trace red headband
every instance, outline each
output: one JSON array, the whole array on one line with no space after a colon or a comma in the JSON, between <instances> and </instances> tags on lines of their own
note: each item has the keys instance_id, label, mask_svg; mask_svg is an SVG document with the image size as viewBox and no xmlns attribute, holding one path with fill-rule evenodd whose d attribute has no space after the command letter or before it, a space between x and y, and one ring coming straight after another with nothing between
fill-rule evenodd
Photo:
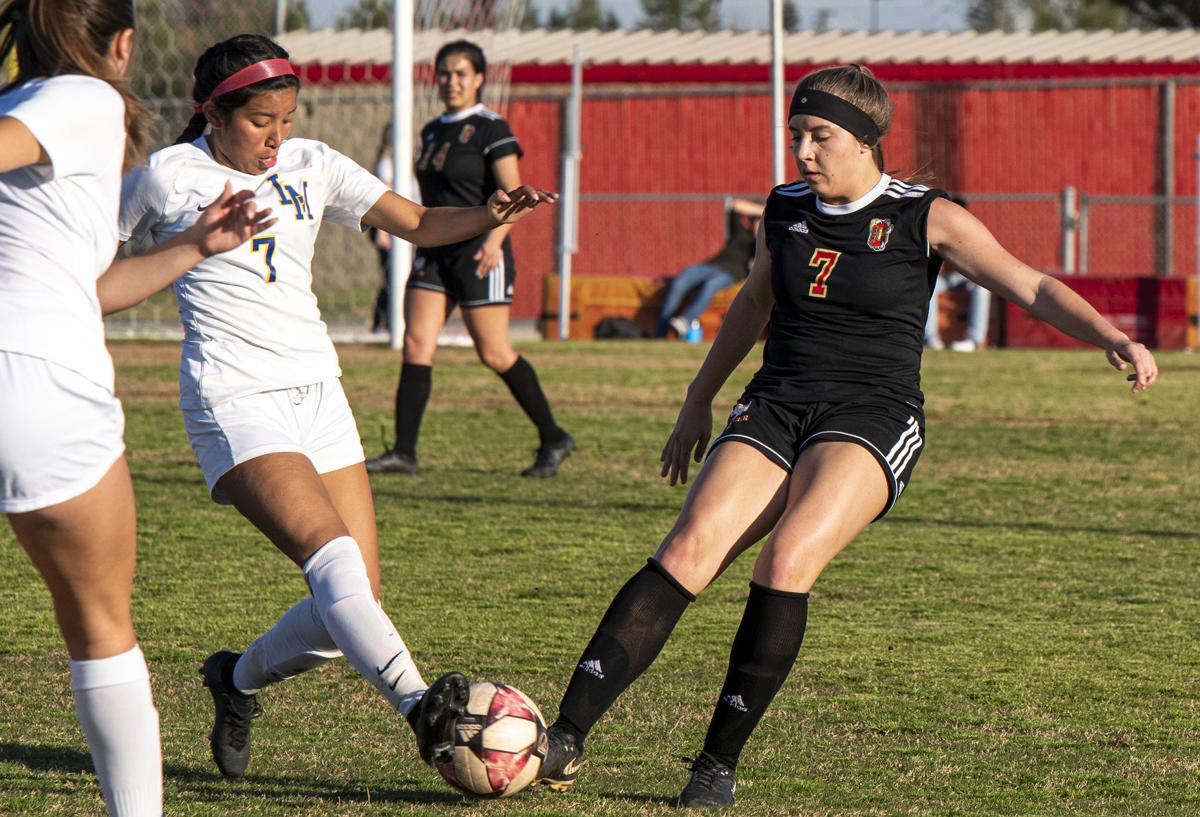
<instances>
[{"instance_id":1,"label":"red headband","mask_svg":"<svg viewBox=\"0 0 1200 817\"><path fill-rule=\"evenodd\" d=\"M229 92L275 77L296 75L289 60L284 58L278 58L261 61L238 71L225 79L214 88L205 101L210 101ZM201 113L204 103L195 103L194 113Z\"/></svg>"}]
</instances>

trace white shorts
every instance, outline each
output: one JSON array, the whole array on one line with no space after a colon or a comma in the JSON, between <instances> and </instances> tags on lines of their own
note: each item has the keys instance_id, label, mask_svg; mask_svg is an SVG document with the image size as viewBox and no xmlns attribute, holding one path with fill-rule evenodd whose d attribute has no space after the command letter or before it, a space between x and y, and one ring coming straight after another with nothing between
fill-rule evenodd
<instances>
[{"instance_id":1,"label":"white shorts","mask_svg":"<svg viewBox=\"0 0 1200 817\"><path fill-rule=\"evenodd\" d=\"M106 388L61 365L33 356L0 351L0 513L22 513L48 508L79 496L94 488L124 452L124 419L120 401Z\"/></svg>"},{"instance_id":2,"label":"white shorts","mask_svg":"<svg viewBox=\"0 0 1200 817\"><path fill-rule=\"evenodd\" d=\"M219 479L236 465L266 454L290 452L307 455L318 473L326 473L365 461L364 451L354 418L339 380L335 378L317 384L259 393L226 401L207 409L183 409L185 429L213 500L220 504L231 504L229 498L216 487Z\"/></svg>"}]
</instances>

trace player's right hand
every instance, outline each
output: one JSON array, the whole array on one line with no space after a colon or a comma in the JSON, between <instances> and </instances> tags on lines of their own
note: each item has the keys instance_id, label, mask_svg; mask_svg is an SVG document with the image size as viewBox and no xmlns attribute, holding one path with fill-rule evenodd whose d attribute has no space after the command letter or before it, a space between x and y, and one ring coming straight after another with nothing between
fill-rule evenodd
<instances>
[{"instance_id":1,"label":"player's right hand","mask_svg":"<svg viewBox=\"0 0 1200 817\"><path fill-rule=\"evenodd\" d=\"M243 190L233 194L231 183L227 181L220 195L204 210L202 215L190 229L200 252L206 257L235 249L253 236L260 233L276 223L276 219L270 217L272 212L270 208L259 211L253 202L254 192L250 190Z\"/></svg>"},{"instance_id":2,"label":"player's right hand","mask_svg":"<svg viewBox=\"0 0 1200 817\"><path fill-rule=\"evenodd\" d=\"M682 406L674 428L664 447L660 457L662 463L661 476L669 479L669 484L673 486L678 482L686 484L690 460L700 463L703 459L711 433L712 425L712 415L711 404L697 404L687 400Z\"/></svg>"},{"instance_id":3,"label":"player's right hand","mask_svg":"<svg viewBox=\"0 0 1200 817\"><path fill-rule=\"evenodd\" d=\"M496 190L488 200L487 205L489 212L498 225L514 223L527 215L540 203L556 203L559 194L525 185L523 185L511 191Z\"/></svg>"}]
</instances>

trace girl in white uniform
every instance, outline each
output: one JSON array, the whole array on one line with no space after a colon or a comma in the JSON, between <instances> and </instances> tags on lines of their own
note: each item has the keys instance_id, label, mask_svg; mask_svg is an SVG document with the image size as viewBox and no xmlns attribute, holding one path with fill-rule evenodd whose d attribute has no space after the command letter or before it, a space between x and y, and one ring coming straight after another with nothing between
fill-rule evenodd
<instances>
[{"instance_id":1,"label":"girl in white uniform","mask_svg":"<svg viewBox=\"0 0 1200 817\"><path fill-rule=\"evenodd\" d=\"M452 243L518 219L554 195L524 187L507 194L498 190L484 207L427 209L399 196L351 160L321 142L289 138L299 85L284 50L265 37L244 34L213 46L199 58L195 71L196 114L176 145L158 152L125 183L120 219L123 238L147 235L159 243L188 228L202 214L200 209L226 182L256 191L256 205L274 208L278 219L274 229L233 250L199 263L174 285L185 331L180 372L181 405L188 435L214 501L232 504L302 569L311 592L241 654L223 651L212 654L200 669L217 708L210 742L218 768L229 778L243 775L250 756L250 720L261 712L255 695L265 687L343 654L413 725L422 759L431 762L448 758L450 727L467 700L467 681L461 673L444 674L428 690L404 643L379 604L379 575L374 508L360 438L339 381L339 364L312 291L311 263L317 230L325 219L359 230L371 226L422 246Z\"/></svg>"},{"instance_id":2,"label":"girl in white uniform","mask_svg":"<svg viewBox=\"0 0 1200 817\"><path fill-rule=\"evenodd\" d=\"M144 152L148 113L122 83L132 52L134 14L130 0L14 0L0 9L0 65L14 54L20 71L0 92L0 509L51 591L58 623L67 647L75 710L88 743L109 815L116 817L158 817L162 812L161 760L158 725L146 664L137 642L130 611L136 545L134 497L123 446L123 413L113 390L113 366L105 347L97 280L111 265L117 245L117 218L122 168ZM113 304L140 300L207 254L237 246L255 230L246 197L233 197L225 190L198 224L145 257L120 261L111 267L124 282L107 290Z\"/></svg>"}]
</instances>

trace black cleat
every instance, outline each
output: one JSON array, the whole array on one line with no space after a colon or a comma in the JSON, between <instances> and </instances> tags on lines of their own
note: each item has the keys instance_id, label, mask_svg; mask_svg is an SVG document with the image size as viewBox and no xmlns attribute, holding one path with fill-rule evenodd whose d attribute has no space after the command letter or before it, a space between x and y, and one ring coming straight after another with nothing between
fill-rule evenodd
<instances>
[{"instance_id":1,"label":"black cleat","mask_svg":"<svg viewBox=\"0 0 1200 817\"><path fill-rule=\"evenodd\" d=\"M583 764L583 742L577 738L575 734L569 730L554 724L547 730L548 748L537 778L532 785L543 785L554 791L564 792L569 790L575 782L577 774Z\"/></svg>"},{"instance_id":2,"label":"black cleat","mask_svg":"<svg viewBox=\"0 0 1200 817\"><path fill-rule=\"evenodd\" d=\"M250 758L251 721L263 713L256 695L242 694L226 682L227 672L241 655L228 651L218 651L207 658L200 669L204 684L211 693L215 708L215 719L210 735L210 744L213 758L218 768L225 777L235 779L244 775Z\"/></svg>"},{"instance_id":3,"label":"black cleat","mask_svg":"<svg viewBox=\"0 0 1200 817\"><path fill-rule=\"evenodd\" d=\"M461 672L450 672L440 677L426 689L415 710L416 715L410 722L416 734L419 754L424 762L436 767L453 760L454 738L454 723L466 710L470 695L468 679Z\"/></svg>"},{"instance_id":4,"label":"black cleat","mask_svg":"<svg viewBox=\"0 0 1200 817\"><path fill-rule=\"evenodd\" d=\"M391 473L416 474L420 471L417 457L399 451L395 449L390 449L377 457L365 460L366 470L370 473Z\"/></svg>"},{"instance_id":5,"label":"black cleat","mask_svg":"<svg viewBox=\"0 0 1200 817\"><path fill-rule=\"evenodd\" d=\"M569 434L564 433L564 437L554 444L545 444L539 447L534 464L522 471L521 475L525 477L551 477L556 475L559 466L576 447L575 439Z\"/></svg>"},{"instance_id":6,"label":"black cleat","mask_svg":"<svg viewBox=\"0 0 1200 817\"><path fill-rule=\"evenodd\" d=\"M674 804L679 807L721 807L733 805L735 801L734 794L736 783L734 770L714 759L702 750L695 759L683 758L684 762L690 764L691 777Z\"/></svg>"}]
</instances>

